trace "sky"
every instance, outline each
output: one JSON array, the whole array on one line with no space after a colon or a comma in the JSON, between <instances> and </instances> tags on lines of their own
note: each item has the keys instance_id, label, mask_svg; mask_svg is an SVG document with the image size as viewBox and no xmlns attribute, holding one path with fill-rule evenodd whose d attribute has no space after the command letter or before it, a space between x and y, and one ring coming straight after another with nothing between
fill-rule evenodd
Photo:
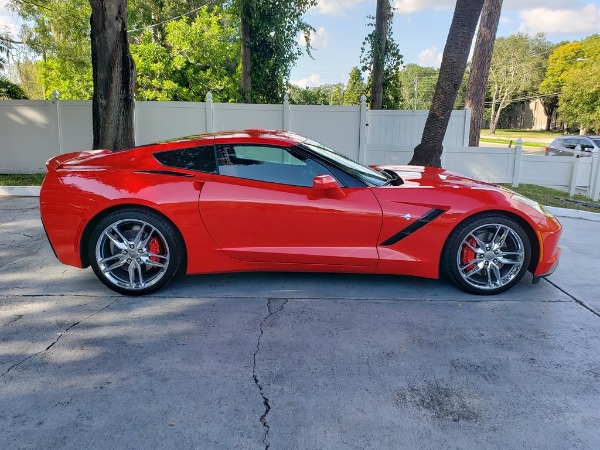
<instances>
[{"instance_id":1,"label":"sky","mask_svg":"<svg viewBox=\"0 0 600 450\"><path fill-rule=\"evenodd\" d=\"M291 81L301 87L347 82L350 70L359 64L361 46L365 36L373 29L368 25L373 21L367 17L375 14L376 0L318 0L317 6L308 12L305 19L316 30L312 37L313 52L311 57L304 55L299 59L291 74ZM556 42L579 40L595 33L600 33L600 0L504 0L502 13L497 36L506 36L519 32L531 34L544 33L549 41ZM424 66L439 67L455 4L454 0L392 0L394 9L393 36L404 56L404 64L415 63ZM6 8L7 0L0 0L0 28L18 34L18 17Z\"/></svg>"}]
</instances>

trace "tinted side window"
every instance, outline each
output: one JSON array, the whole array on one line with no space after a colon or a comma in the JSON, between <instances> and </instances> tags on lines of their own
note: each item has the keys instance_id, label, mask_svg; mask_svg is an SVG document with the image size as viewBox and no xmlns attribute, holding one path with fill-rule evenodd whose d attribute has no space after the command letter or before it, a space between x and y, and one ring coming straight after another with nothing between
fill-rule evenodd
<instances>
[{"instance_id":1,"label":"tinted side window","mask_svg":"<svg viewBox=\"0 0 600 450\"><path fill-rule=\"evenodd\" d=\"M576 148L574 147L579 144L579 139L573 138L567 138L562 141L563 145L568 148L572 149Z\"/></svg>"},{"instance_id":2,"label":"tinted side window","mask_svg":"<svg viewBox=\"0 0 600 450\"><path fill-rule=\"evenodd\" d=\"M160 163L166 166L211 173L216 173L217 169L216 161L215 157L214 146L202 146L155 153L154 156Z\"/></svg>"},{"instance_id":3,"label":"tinted side window","mask_svg":"<svg viewBox=\"0 0 600 450\"><path fill-rule=\"evenodd\" d=\"M325 174L334 176L329 170L319 163L290 148L285 148L255 145L222 145L217 147L217 155L220 174L235 177L282 184L307 187L311 187L315 176Z\"/></svg>"},{"instance_id":4,"label":"tinted side window","mask_svg":"<svg viewBox=\"0 0 600 450\"><path fill-rule=\"evenodd\" d=\"M593 149L594 147L591 142L587 139L580 139L579 144L581 145L582 149Z\"/></svg>"}]
</instances>

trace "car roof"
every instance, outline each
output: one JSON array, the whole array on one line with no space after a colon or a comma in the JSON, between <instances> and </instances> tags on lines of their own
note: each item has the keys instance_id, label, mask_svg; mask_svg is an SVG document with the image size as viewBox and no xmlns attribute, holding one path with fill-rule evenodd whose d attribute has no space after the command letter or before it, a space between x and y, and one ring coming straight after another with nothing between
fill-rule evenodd
<instances>
[{"instance_id":1,"label":"car roof","mask_svg":"<svg viewBox=\"0 0 600 450\"><path fill-rule=\"evenodd\" d=\"M570 138L568 139L575 138L583 138L596 139L600 138L600 136L581 135L563 135L565 136L560 136L554 139L565 139Z\"/></svg>"},{"instance_id":2,"label":"car roof","mask_svg":"<svg viewBox=\"0 0 600 450\"><path fill-rule=\"evenodd\" d=\"M290 146L306 141L306 138L295 133L281 130L253 129L247 129L243 130L234 130L209 133L173 138L152 143L143 146L160 146L164 145L170 147L175 143L180 144L190 143L197 145L225 144L234 142L237 143L254 143Z\"/></svg>"}]
</instances>

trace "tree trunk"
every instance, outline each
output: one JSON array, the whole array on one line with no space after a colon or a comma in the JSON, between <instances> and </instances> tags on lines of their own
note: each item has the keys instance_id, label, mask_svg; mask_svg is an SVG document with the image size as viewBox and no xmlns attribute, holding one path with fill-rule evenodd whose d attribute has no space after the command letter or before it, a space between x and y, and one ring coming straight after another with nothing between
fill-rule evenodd
<instances>
[{"instance_id":1,"label":"tree trunk","mask_svg":"<svg viewBox=\"0 0 600 450\"><path fill-rule=\"evenodd\" d=\"M500 16L503 0L484 0L476 41L467 89L465 106L471 109L471 113L469 139L469 146L474 147L479 146L479 142L484 106L486 91L494 44Z\"/></svg>"},{"instance_id":2,"label":"tree trunk","mask_svg":"<svg viewBox=\"0 0 600 450\"><path fill-rule=\"evenodd\" d=\"M545 131L549 131L551 127L553 114L558 105L558 96L552 97L541 97L539 100L543 107L546 118Z\"/></svg>"},{"instance_id":3,"label":"tree trunk","mask_svg":"<svg viewBox=\"0 0 600 450\"><path fill-rule=\"evenodd\" d=\"M490 135L495 134L501 115L502 111L506 105L505 103L508 96L504 95L499 104L497 110L492 109L490 124ZM495 102L492 104L495 105Z\"/></svg>"},{"instance_id":4,"label":"tree trunk","mask_svg":"<svg viewBox=\"0 0 600 450\"><path fill-rule=\"evenodd\" d=\"M495 134L495 129L494 120L496 112L497 89L497 88L498 87L494 86L494 91L492 96L491 109L490 118L489 133L490 135Z\"/></svg>"},{"instance_id":5,"label":"tree trunk","mask_svg":"<svg viewBox=\"0 0 600 450\"><path fill-rule=\"evenodd\" d=\"M413 157L408 164L415 165L427 165L441 168L441 156L443 149L443 142L454 103L463 78L472 41L483 4L483 0L457 0L456 6L444 51L437 84L431 106L423 133L421 143L415 148Z\"/></svg>"},{"instance_id":6,"label":"tree trunk","mask_svg":"<svg viewBox=\"0 0 600 450\"><path fill-rule=\"evenodd\" d=\"M241 13L241 23L240 27L241 41L241 82L242 98L244 103L251 103L251 56L250 45L251 33L250 29L251 11L250 0L242 0Z\"/></svg>"},{"instance_id":7,"label":"tree trunk","mask_svg":"<svg viewBox=\"0 0 600 450\"><path fill-rule=\"evenodd\" d=\"M377 0L375 29L378 42L377 47L373 49L373 64L370 107L373 111L382 109L383 103L383 85L384 67L387 37L388 15L391 11L389 0Z\"/></svg>"},{"instance_id":8,"label":"tree trunk","mask_svg":"<svg viewBox=\"0 0 600 450\"><path fill-rule=\"evenodd\" d=\"M91 47L94 91L93 96L93 149L103 148L114 150L135 147L134 130L134 96L135 66L129 50L127 28L128 6L127 0L89 0L92 10L91 21Z\"/></svg>"}]
</instances>

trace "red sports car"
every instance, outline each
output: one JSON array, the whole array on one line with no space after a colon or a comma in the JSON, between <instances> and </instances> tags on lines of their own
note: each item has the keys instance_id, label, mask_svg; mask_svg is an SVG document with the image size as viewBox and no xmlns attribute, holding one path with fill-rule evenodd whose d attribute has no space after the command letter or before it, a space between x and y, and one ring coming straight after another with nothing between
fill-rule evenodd
<instances>
[{"instance_id":1,"label":"red sports car","mask_svg":"<svg viewBox=\"0 0 600 450\"><path fill-rule=\"evenodd\" d=\"M409 166L365 167L313 141L287 131L247 130L194 136L120 151L101 150L64 154L49 160L40 198L42 221L51 244L60 262L82 268L91 265L98 278L109 288L127 295L143 295L163 287L179 272L190 274L243 271L301 271L399 274L438 278L443 272L464 291L479 294L495 294L513 287L529 269L535 282L552 273L558 264L561 224L540 205L511 191L437 168Z\"/></svg>"}]
</instances>

